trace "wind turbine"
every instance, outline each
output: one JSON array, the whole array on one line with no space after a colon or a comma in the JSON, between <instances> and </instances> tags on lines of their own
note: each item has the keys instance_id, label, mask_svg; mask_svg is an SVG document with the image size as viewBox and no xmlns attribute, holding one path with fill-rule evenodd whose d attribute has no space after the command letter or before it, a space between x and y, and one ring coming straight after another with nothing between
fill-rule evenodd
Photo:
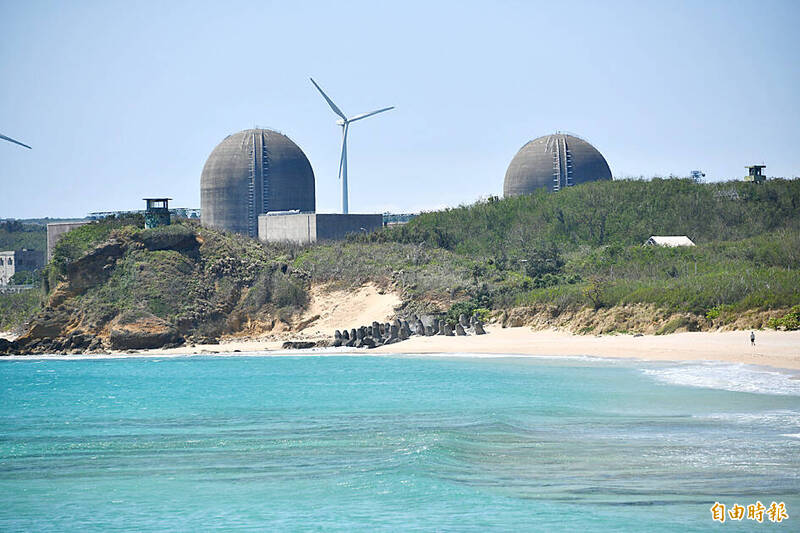
<instances>
[{"instance_id":1,"label":"wind turbine","mask_svg":"<svg viewBox=\"0 0 800 533\"><path fill-rule=\"evenodd\" d=\"M347 136L350 123L393 109L393 106L354 116L348 119L345 115L333 102L325 93L319 85L310 77L312 83L322 95L336 115L342 118L335 122L342 127L342 147L339 171L339 177L342 181L342 210L343 214L348 214L348 195L347 172Z\"/></svg>"},{"instance_id":2,"label":"wind turbine","mask_svg":"<svg viewBox=\"0 0 800 533\"><path fill-rule=\"evenodd\" d=\"M0 139L1 139L17 144L26 148L31 149L31 147L27 145L4 135L0 134Z\"/></svg>"}]
</instances>

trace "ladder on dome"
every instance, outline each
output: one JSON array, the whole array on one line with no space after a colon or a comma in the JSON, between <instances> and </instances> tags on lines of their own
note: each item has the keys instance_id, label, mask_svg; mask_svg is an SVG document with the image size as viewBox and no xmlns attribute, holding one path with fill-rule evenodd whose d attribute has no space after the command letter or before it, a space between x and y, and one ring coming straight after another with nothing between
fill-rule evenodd
<instances>
[{"instance_id":1,"label":"ladder on dome","mask_svg":"<svg viewBox=\"0 0 800 533\"><path fill-rule=\"evenodd\" d=\"M562 188L562 182L564 187L569 187L573 185L573 165L571 153L567 145L565 137L557 137L555 140L555 146L553 150L553 191L556 192ZM548 146L552 149L552 145L548 142Z\"/></svg>"},{"instance_id":2,"label":"ladder on dome","mask_svg":"<svg viewBox=\"0 0 800 533\"><path fill-rule=\"evenodd\" d=\"M565 137L561 139L563 146L563 150L565 165L565 184L568 188L573 185L572 178L572 169L573 171L572 158L571 153L567 145L566 139Z\"/></svg>"},{"instance_id":3,"label":"ladder on dome","mask_svg":"<svg viewBox=\"0 0 800 533\"><path fill-rule=\"evenodd\" d=\"M262 185L262 204L261 213L267 213L269 210L269 178L268 180L269 172L269 161L267 147L264 137L267 133L262 133L262 139L261 150L262 154L261 177L260 181Z\"/></svg>"},{"instance_id":4,"label":"ladder on dome","mask_svg":"<svg viewBox=\"0 0 800 533\"><path fill-rule=\"evenodd\" d=\"M561 169L559 153L558 145L557 142L555 148L556 149L552 150L553 154L553 191L556 192L560 190L560 181Z\"/></svg>"},{"instance_id":5,"label":"ladder on dome","mask_svg":"<svg viewBox=\"0 0 800 533\"><path fill-rule=\"evenodd\" d=\"M255 189L257 165L256 164L256 152L255 133L251 133L251 147L249 157L250 162L248 186L248 235L251 237L255 237L255 222L256 218L255 199L256 194Z\"/></svg>"}]
</instances>

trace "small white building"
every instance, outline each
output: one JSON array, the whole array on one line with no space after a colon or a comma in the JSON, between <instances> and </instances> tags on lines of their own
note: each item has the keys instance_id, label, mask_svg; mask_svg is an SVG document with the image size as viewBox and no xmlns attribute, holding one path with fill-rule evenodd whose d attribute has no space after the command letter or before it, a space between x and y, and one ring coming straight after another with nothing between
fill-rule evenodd
<instances>
[{"instance_id":1,"label":"small white building","mask_svg":"<svg viewBox=\"0 0 800 533\"><path fill-rule=\"evenodd\" d=\"M44 266L44 254L38 251L23 249L22 250L0 251L0 285L6 286L17 271L32 271L40 269Z\"/></svg>"},{"instance_id":2,"label":"small white building","mask_svg":"<svg viewBox=\"0 0 800 533\"><path fill-rule=\"evenodd\" d=\"M682 235L684 236L652 236L646 241L645 245L668 247L695 246L695 244L688 236Z\"/></svg>"}]
</instances>

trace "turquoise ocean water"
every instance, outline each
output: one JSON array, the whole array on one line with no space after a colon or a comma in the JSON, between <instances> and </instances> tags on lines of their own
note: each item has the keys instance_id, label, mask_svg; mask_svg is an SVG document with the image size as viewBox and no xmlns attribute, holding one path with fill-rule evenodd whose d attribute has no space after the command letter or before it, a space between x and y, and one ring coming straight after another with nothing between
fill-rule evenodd
<instances>
[{"instance_id":1,"label":"turquoise ocean water","mask_svg":"<svg viewBox=\"0 0 800 533\"><path fill-rule=\"evenodd\" d=\"M195 357L61 360L55 359L0 360L0 531L198 531L202 530L345 531L402 530L452 531L645 531L800 530L800 382L782 373L742 365L650 363L579 358L265 357ZM714 502L747 504L784 501L790 518L782 523L712 523L709 508Z\"/></svg>"}]
</instances>

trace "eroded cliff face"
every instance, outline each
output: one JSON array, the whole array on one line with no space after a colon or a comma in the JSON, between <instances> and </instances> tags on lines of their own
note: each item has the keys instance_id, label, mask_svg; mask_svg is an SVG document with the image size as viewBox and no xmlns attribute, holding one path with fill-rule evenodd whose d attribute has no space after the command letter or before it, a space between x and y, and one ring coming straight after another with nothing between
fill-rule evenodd
<instances>
[{"instance_id":1,"label":"eroded cliff face","mask_svg":"<svg viewBox=\"0 0 800 533\"><path fill-rule=\"evenodd\" d=\"M71 353L136 350L176 346L184 342L214 342L222 335L245 331L256 335L261 329L273 330L278 322L285 321L287 329L306 302L307 275L271 258L268 251L255 241L194 226L173 225L152 230L124 227L76 259L61 265L45 306L29 323L23 335L13 341L0 343L0 354Z\"/></svg>"},{"instance_id":2,"label":"eroded cliff face","mask_svg":"<svg viewBox=\"0 0 800 533\"><path fill-rule=\"evenodd\" d=\"M656 335L690 331L718 331L760 329L767 326L768 319L785 315L787 310L753 310L740 313L733 317L724 317L709 319L704 316L686 312L671 312L646 304L632 304L594 309L586 306L579 309L563 310L554 305L540 305L514 308L495 312L492 318L504 327L520 327L524 326L539 330L548 329L561 329L577 334L589 334L593 335L622 333Z\"/></svg>"}]
</instances>

